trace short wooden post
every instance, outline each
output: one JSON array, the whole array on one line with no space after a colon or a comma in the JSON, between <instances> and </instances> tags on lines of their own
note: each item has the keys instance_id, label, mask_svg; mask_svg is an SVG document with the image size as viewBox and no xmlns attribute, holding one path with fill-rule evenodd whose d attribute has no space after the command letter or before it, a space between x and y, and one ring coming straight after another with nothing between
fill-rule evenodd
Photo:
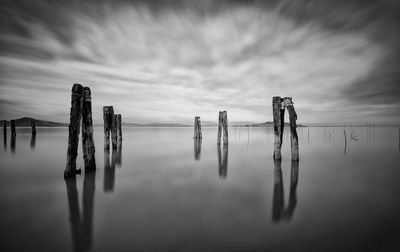
<instances>
[{"instance_id":1,"label":"short wooden post","mask_svg":"<svg viewBox=\"0 0 400 252\"><path fill-rule=\"evenodd\" d=\"M117 114L116 116L117 122L117 141L119 144L122 140L122 123L121 114Z\"/></svg>"},{"instance_id":2,"label":"short wooden post","mask_svg":"<svg viewBox=\"0 0 400 252\"><path fill-rule=\"evenodd\" d=\"M7 143L7 121L5 120L3 120L3 140L4 146L6 149Z\"/></svg>"},{"instance_id":3,"label":"short wooden post","mask_svg":"<svg viewBox=\"0 0 400 252\"><path fill-rule=\"evenodd\" d=\"M273 157L276 161L281 159L281 151L282 141L284 126L284 115L285 111L283 106L282 108L282 105L283 99L280 97L273 97L272 102L273 111L274 133L274 152Z\"/></svg>"},{"instance_id":4,"label":"short wooden post","mask_svg":"<svg viewBox=\"0 0 400 252\"><path fill-rule=\"evenodd\" d=\"M36 135L36 129L35 120L33 119L32 118L31 123L32 135Z\"/></svg>"},{"instance_id":5,"label":"short wooden post","mask_svg":"<svg viewBox=\"0 0 400 252\"><path fill-rule=\"evenodd\" d=\"M194 138L197 139L201 139L202 137L201 127L200 116L195 116L194 125Z\"/></svg>"},{"instance_id":6,"label":"short wooden post","mask_svg":"<svg viewBox=\"0 0 400 252\"><path fill-rule=\"evenodd\" d=\"M79 140L80 128L80 124L82 112L82 106L83 86L79 84L74 84L72 88L71 101L70 119L69 130L68 144L67 157L67 161L66 168L64 172L64 177L66 178L74 176L76 173L80 173L80 169L78 172L76 169L76 163L78 144Z\"/></svg>"},{"instance_id":7,"label":"short wooden post","mask_svg":"<svg viewBox=\"0 0 400 252\"><path fill-rule=\"evenodd\" d=\"M219 111L218 129L217 142L218 145L220 145L221 140L221 136L223 128L223 112L221 111Z\"/></svg>"},{"instance_id":8,"label":"short wooden post","mask_svg":"<svg viewBox=\"0 0 400 252\"><path fill-rule=\"evenodd\" d=\"M10 125L11 123L11 136L14 136L15 138L16 134L16 129L15 120L11 120Z\"/></svg>"},{"instance_id":9,"label":"short wooden post","mask_svg":"<svg viewBox=\"0 0 400 252\"><path fill-rule=\"evenodd\" d=\"M223 136L224 145L227 145L228 143L228 125L227 112L225 111L223 111L223 122L224 138Z\"/></svg>"},{"instance_id":10,"label":"short wooden post","mask_svg":"<svg viewBox=\"0 0 400 252\"><path fill-rule=\"evenodd\" d=\"M273 196L272 217L273 222L277 222L281 220L284 206L283 184L281 165L281 160L279 159L275 159L274 162L274 185Z\"/></svg>"},{"instance_id":11,"label":"short wooden post","mask_svg":"<svg viewBox=\"0 0 400 252\"><path fill-rule=\"evenodd\" d=\"M112 120L111 131L112 145L113 149L117 149L117 127L118 129L117 124L117 116L115 115L113 115Z\"/></svg>"},{"instance_id":12,"label":"short wooden post","mask_svg":"<svg viewBox=\"0 0 400 252\"><path fill-rule=\"evenodd\" d=\"M201 156L201 152L202 140L201 138L195 138L194 141L194 158L196 161L200 160Z\"/></svg>"},{"instance_id":13,"label":"short wooden post","mask_svg":"<svg viewBox=\"0 0 400 252\"><path fill-rule=\"evenodd\" d=\"M107 149L105 149L104 152L104 179L103 188L104 192L109 192L114 190L115 176L115 168L110 165L110 151Z\"/></svg>"},{"instance_id":14,"label":"short wooden post","mask_svg":"<svg viewBox=\"0 0 400 252\"><path fill-rule=\"evenodd\" d=\"M292 160L294 161L298 161L299 159L299 153L298 140L297 129L296 131L297 126L296 122L297 118L297 115L292 102L292 98L290 97L291 98L285 98L285 100L288 99L286 100L290 101L286 107L288 111L290 123L291 139L291 152Z\"/></svg>"},{"instance_id":15,"label":"short wooden post","mask_svg":"<svg viewBox=\"0 0 400 252\"><path fill-rule=\"evenodd\" d=\"M91 91L89 87L83 87L83 94L82 117L82 146L84 162L86 171L92 171L96 170L95 153L95 147L93 139L93 129L92 114L91 95Z\"/></svg>"},{"instance_id":16,"label":"short wooden post","mask_svg":"<svg viewBox=\"0 0 400 252\"><path fill-rule=\"evenodd\" d=\"M113 107L111 106L104 106L103 109L103 113L104 131L104 147L105 149L109 149L110 145L110 137L112 122L114 114Z\"/></svg>"}]
</instances>

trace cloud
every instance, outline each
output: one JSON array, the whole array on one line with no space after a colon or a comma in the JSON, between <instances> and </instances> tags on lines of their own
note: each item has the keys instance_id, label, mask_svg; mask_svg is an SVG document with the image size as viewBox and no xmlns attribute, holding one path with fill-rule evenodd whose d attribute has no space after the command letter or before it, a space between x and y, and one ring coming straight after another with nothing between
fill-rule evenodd
<instances>
[{"instance_id":1,"label":"cloud","mask_svg":"<svg viewBox=\"0 0 400 252\"><path fill-rule=\"evenodd\" d=\"M26 104L23 111L8 103L0 103L0 117L28 116L37 113L42 119L68 121L70 90L73 83L82 83L92 87L94 122L102 122L102 106L111 104L130 122L172 121L191 122L194 115L201 115L203 120L215 121L219 110L228 110L230 121L248 120L259 121L271 120L271 97L277 95L293 97L301 122L391 121L400 111L400 95L397 52L399 35L393 32L398 19L394 14L399 7L390 1L379 2L340 1L335 4L316 1L124 1L76 2L38 1L33 6L31 2L5 2L1 5L5 25L0 36L0 100ZM373 13L376 7L382 14Z\"/></svg>"}]
</instances>

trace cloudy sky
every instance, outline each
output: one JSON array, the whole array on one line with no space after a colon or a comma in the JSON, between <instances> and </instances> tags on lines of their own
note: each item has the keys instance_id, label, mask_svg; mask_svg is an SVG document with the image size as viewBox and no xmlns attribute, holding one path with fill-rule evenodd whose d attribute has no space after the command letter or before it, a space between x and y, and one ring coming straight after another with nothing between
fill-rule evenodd
<instances>
[{"instance_id":1,"label":"cloudy sky","mask_svg":"<svg viewBox=\"0 0 400 252\"><path fill-rule=\"evenodd\" d=\"M73 83L81 83L92 88L94 122L102 122L102 105L113 105L116 112L121 113L125 122L192 122L195 115L200 115L203 121L216 121L220 110L227 110L229 121L260 121L272 120L271 100L273 96L292 96L301 123L346 122L369 122L400 123L400 33L400 6L397 0L368 1L364 0L314 1L216 1L111 1L1 0L0 8L0 120L28 116L48 120L69 122L70 92Z\"/></svg>"}]
</instances>

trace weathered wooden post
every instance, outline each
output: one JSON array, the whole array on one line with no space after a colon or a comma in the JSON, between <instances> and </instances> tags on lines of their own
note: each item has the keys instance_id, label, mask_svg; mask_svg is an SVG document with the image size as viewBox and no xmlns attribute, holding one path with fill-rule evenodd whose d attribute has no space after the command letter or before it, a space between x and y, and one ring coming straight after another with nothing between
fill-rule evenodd
<instances>
[{"instance_id":1,"label":"weathered wooden post","mask_svg":"<svg viewBox=\"0 0 400 252\"><path fill-rule=\"evenodd\" d=\"M76 173L80 173L80 170L76 171L76 163L78 144L79 140L80 128L80 124L82 113L82 106L83 86L79 84L74 84L72 88L71 101L70 119L69 130L68 144L67 157L67 161L66 168L64 172L64 177L66 178L74 176Z\"/></svg>"},{"instance_id":2,"label":"weathered wooden post","mask_svg":"<svg viewBox=\"0 0 400 252\"><path fill-rule=\"evenodd\" d=\"M118 116L114 115L113 114L112 119L111 131L112 145L113 149L117 149L117 127L118 129L117 124L117 117Z\"/></svg>"},{"instance_id":3,"label":"weathered wooden post","mask_svg":"<svg viewBox=\"0 0 400 252\"><path fill-rule=\"evenodd\" d=\"M196 139L200 139L202 138L201 125L200 118L199 116L195 116L194 123L194 138Z\"/></svg>"},{"instance_id":4,"label":"weathered wooden post","mask_svg":"<svg viewBox=\"0 0 400 252\"><path fill-rule=\"evenodd\" d=\"M223 137L224 145L227 145L228 143L228 125L227 112L225 111L223 111L223 123L224 135Z\"/></svg>"},{"instance_id":5,"label":"weathered wooden post","mask_svg":"<svg viewBox=\"0 0 400 252\"><path fill-rule=\"evenodd\" d=\"M284 126L284 114L285 110L282 106L283 99L280 97L273 97L272 102L273 111L274 133L274 152L273 157L276 161L281 159L281 151L282 141Z\"/></svg>"},{"instance_id":6,"label":"weathered wooden post","mask_svg":"<svg viewBox=\"0 0 400 252\"><path fill-rule=\"evenodd\" d=\"M298 140L297 129L296 131L297 126L296 122L297 118L297 115L293 105L292 98L290 97L285 97L284 99L285 103L285 107L287 108L289 116L290 123L291 139L291 150L292 160L296 161L299 160L299 153Z\"/></svg>"},{"instance_id":7,"label":"weathered wooden post","mask_svg":"<svg viewBox=\"0 0 400 252\"><path fill-rule=\"evenodd\" d=\"M218 145L220 145L221 140L221 136L223 128L223 112L221 111L219 111L218 129L217 142Z\"/></svg>"},{"instance_id":8,"label":"weathered wooden post","mask_svg":"<svg viewBox=\"0 0 400 252\"><path fill-rule=\"evenodd\" d=\"M103 108L103 112L104 130L104 147L105 149L109 149L110 145L110 137L112 122L114 114L113 107L111 106L104 106Z\"/></svg>"},{"instance_id":9,"label":"weathered wooden post","mask_svg":"<svg viewBox=\"0 0 400 252\"><path fill-rule=\"evenodd\" d=\"M3 138L4 148L6 148L7 144L7 121L5 120L3 120Z\"/></svg>"},{"instance_id":10,"label":"weathered wooden post","mask_svg":"<svg viewBox=\"0 0 400 252\"><path fill-rule=\"evenodd\" d=\"M31 123L32 135L36 135L36 129L35 120L33 119L32 118Z\"/></svg>"},{"instance_id":11,"label":"weathered wooden post","mask_svg":"<svg viewBox=\"0 0 400 252\"><path fill-rule=\"evenodd\" d=\"M85 171L92 171L96 170L95 153L95 147L93 139L93 129L92 114L91 95L91 91L89 87L83 87L83 94L82 117L82 145L83 155L85 167Z\"/></svg>"},{"instance_id":12,"label":"weathered wooden post","mask_svg":"<svg viewBox=\"0 0 400 252\"><path fill-rule=\"evenodd\" d=\"M11 123L11 136L14 136L15 138L16 134L16 129L15 120L11 120L10 125Z\"/></svg>"},{"instance_id":13,"label":"weathered wooden post","mask_svg":"<svg viewBox=\"0 0 400 252\"><path fill-rule=\"evenodd\" d=\"M277 222L281 220L284 206L283 184L281 165L281 160L279 159L275 159L274 162L274 185L273 196L272 217L273 222Z\"/></svg>"},{"instance_id":14,"label":"weathered wooden post","mask_svg":"<svg viewBox=\"0 0 400 252\"><path fill-rule=\"evenodd\" d=\"M117 141L119 144L122 140L122 123L121 114L117 114L116 116L117 122Z\"/></svg>"}]
</instances>

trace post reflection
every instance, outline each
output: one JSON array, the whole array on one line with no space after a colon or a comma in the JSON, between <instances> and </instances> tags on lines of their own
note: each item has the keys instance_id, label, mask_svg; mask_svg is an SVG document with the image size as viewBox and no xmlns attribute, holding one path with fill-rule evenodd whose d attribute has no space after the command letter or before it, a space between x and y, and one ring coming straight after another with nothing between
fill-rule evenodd
<instances>
[{"instance_id":1,"label":"post reflection","mask_svg":"<svg viewBox=\"0 0 400 252\"><path fill-rule=\"evenodd\" d=\"M34 151L36 144L36 134L32 134L31 137L30 146L32 151L33 149Z\"/></svg>"},{"instance_id":2,"label":"post reflection","mask_svg":"<svg viewBox=\"0 0 400 252\"><path fill-rule=\"evenodd\" d=\"M274 160L274 184L273 199L272 216L272 220L277 223L283 219L287 221L291 220L295 210L297 203L297 192L298 177L299 161L291 161L291 168L290 187L289 202L287 207L285 210L284 197L284 191L281 164L281 160Z\"/></svg>"},{"instance_id":3,"label":"post reflection","mask_svg":"<svg viewBox=\"0 0 400 252\"><path fill-rule=\"evenodd\" d=\"M12 134L11 135L11 141L10 146L12 154L13 153L15 153L16 145L16 136Z\"/></svg>"},{"instance_id":4,"label":"post reflection","mask_svg":"<svg viewBox=\"0 0 400 252\"><path fill-rule=\"evenodd\" d=\"M223 154L221 159L221 148L219 145L217 146L218 158L219 176L222 178L226 178L227 174L228 164L228 145L223 145Z\"/></svg>"},{"instance_id":5,"label":"post reflection","mask_svg":"<svg viewBox=\"0 0 400 252\"><path fill-rule=\"evenodd\" d=\"M120 140L117 145L117 149L116 158L115 164L118 166L121 166L122 162L122 143Z\"/></svg>"},{"instance_id":6,"label":"post reflection","mask_svg":"<svg viewBox=\"0 0 400 252\"><path fill-rule=\"evenodd\" d=\"M76 182L76 178L72 177L65 179L67 189L67 193L69 209L70 222L72 234L72 238L73 246L74 251L83 251L90 250L92 245L92 233L93 219L94 203L95 181L95 172L85 172L84 182L83 189L83 212L82 221L81 218L79 204L77 187Z\"/></svg>"},{"instance_id":7,"label":"post reflection","mask_svg":"<svg viewBox=\"0 0 400 252\"><path fill-rule=\"evenodd\" d=\"M111 165L110 164L110 153L109 149L105 149L104 152L104 179L103 188L104 192L111 192L114 190L115 172L115 164Z\"/></svg>"},{"instance_id":8,"label":"post reflection","mask_svg":"<svg viewBox=\"0 0 400 252\"><path fill-rule=\"evenodd\" d=\"M7 149L7 135L8 134L4 133L3 140L4 149Z\"/></svg>"},{"instance_id":9,"label":"post reflection","mask_svg":"<svg viewBox=\"0 0 400 252\"><path fill-rule=\"evenodd\" d=\"M202 139L200 138L194 138L194 160L199 161L201 157L201 153Z\"/></svg>"}]
</instances>

